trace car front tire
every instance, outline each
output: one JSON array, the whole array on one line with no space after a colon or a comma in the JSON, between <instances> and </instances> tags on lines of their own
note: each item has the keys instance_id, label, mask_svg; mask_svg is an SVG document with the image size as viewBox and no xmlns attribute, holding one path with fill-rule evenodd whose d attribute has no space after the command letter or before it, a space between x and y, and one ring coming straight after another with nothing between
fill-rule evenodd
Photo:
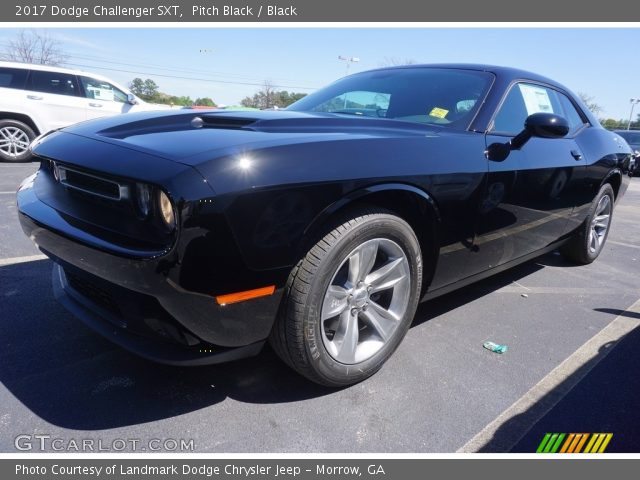
<instances>
[{"instance_id":1,"label":"car front tire","mask_svg":"<svg viewBox=\"0 0 640 480\"><path fill-rule=\"evenodd\" d=\"M27 125L19 121L13 120L0 120L0 160L7 162L20 162L29 160L31 157L31 153L28 147L31 142L35 139L36 135L34 131Z\"/></svg>"},{"instance_id":2,"label":"car front tire","mask_svg":"<svg viewBox=\"0 0 640 480\"><path fill-rule=\"evenodd\" d=\"M576 231L567 243L561 248L561 252L567 259L579 264L590 264L597 258L603 249L610 230L613 213L615 198L614 192L612 186L607 183L602 186L596 197L593 201L585 221Z\"/></svg>"},{"instance_id":3,"label":"car front tire","mask_svg":"<svg viewBox=\"0 0 640 480\"><path fill-rule=\"evenodd\" d=\"M273 348L284 361L296 371L319 384L334 387L346 386L363 380L375 373L394 352L407 332L416 310L421 290L422 272L422 260L419 243L415 234L407 222L389 212L376 209L364 209L347 216L336 224L327 234L314 245L291 272L281 308L270 338Z\"/></svg>"}]
</instances>

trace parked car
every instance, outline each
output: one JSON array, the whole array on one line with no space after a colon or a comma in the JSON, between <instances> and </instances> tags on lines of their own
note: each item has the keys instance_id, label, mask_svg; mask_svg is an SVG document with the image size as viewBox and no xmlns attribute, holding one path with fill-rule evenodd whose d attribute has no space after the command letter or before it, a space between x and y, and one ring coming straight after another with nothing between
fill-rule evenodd
<instances>
[{"instance_id":1,"label":"parked car","mask_svg":"<svg viewBox=\"0 0 640 480\"><path fill-rule=\"evenodd\" d=\"M130 91L107 78L102 76L80 71L48 66L6 62L0 62L0 161L24 161L30 158L29 143L37 136L50 131L86 120L128 112L166 109L170 106L149 104L134 95Z\"/></svg>"},{"instance_id":2,"label":"parked car","mask_svg":"<svg viewBox=\"0 0 640 480\"><path fill-rule=\"evenodd\" d=\"M616 130L615 132L627 141L632 150L634 151L635 159L634 165L632 167L629 172L630 176L640 176L640 130Z\"/></svg>"},{"instance_id":3,"label":"parked car","mask_svg":"<svg viewBox=\"0 0 640 480\"><path fill-rule=\"evenodd\" d=\"M573 93L556 82L531 73L502 67L459 65L409 66L370 71L346 77L280 111L206 112L188 111L134 114L83 123L39 138L32 147L41 169L22 183L17 198L22 229L54 263L54 295L75 315L114 342L151 360L178 365L215 363L257 354L268 340L285 363L313 381L334 387L361 381L378 370L399 345L410 326L419 302L446 293L557 248L571 261L585 265L597 259L609 234L614 206L627 188L631 150L621 137L604 129Z\"/></svg>"}]
</instances>

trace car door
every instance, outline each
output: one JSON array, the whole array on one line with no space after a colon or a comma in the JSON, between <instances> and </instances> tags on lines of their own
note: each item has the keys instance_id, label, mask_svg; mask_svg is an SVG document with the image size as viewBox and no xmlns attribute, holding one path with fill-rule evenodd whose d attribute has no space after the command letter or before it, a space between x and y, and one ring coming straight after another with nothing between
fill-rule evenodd
<instances>
[{"instance_id":1,"label":"car door","mask_svg":"<svg viewBox=\"0 0 640 480\"><path fill-rule=\"evenodd\" d=\"M49 71L31 70L27 84L27 92L25 92L25 109L36 111L45 131L63 127L86 120L86 115L84 101L80 96L80 90L76 76L68 73Z\"/></svg>"},{"instance_id":2,"label":"car door","mask_svg":"<svg viewBox=\"0 0 640 480\"><path fill-rule=\"evenodd\" d=\"M565 138L555 139L532 137L520 150L512 150L506 159L499 161L488 160L488 179L486 193L482 206L476 243L488 262L487 267L498 266L544 248L553 243L563 235L570 216L577 202L576 193L583 186L585 163L581 150L575 140L575 136L585 124L565 94L549 86L532 82L518 82L512 85L497 111L486 135L486 145L507 142L522 130L526 119L529 115L540 112L551 113L564 117L569 121L571 130Z\"/></svg>"},{"instance_id":3,"label":"car door","mask_svg":"<svg viewBox=\"0 0 640 480\"><path fill-rule=\"evenodd\" d=\"M107 81L87 76L80 76L80 82L82 87L83 95L86 100L86 114L88 119L96 118L124 113L128 112L132 106L127 100L127 94Z\"/></svg>"}]
</instances>

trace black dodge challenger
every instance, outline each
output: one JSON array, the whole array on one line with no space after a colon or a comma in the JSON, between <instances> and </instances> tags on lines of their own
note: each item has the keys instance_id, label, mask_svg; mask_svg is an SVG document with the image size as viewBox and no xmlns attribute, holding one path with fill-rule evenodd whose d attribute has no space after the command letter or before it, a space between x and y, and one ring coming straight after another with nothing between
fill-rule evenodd
<instances>
[{"instance_id":1,"label":"black dodge challenger","mask_svg":"<svg viewBox=\"0 0 640 480\"><path fill-rule=\"evenodd\" d=\"M430 65L389 68L351 75L300 100L284 111L242 112L187 110L133 114L83 123L39 137L31 147L41 167L19 187L17 198L22 229L54 262L53 287L58 300L76 316L119 345L151 360L177 365L202 365L258 354L267 340L288 365L315 382L332 386L353 384L375 373L398 346L410 326L418 303L461 287L556 248L575 263L588 264L599 255L609 232L614 206L627 187L632 150L619 136L604 129L573 93L557 83L534 74L509 68L471 65Z\"/></svg>"}]
</instances>

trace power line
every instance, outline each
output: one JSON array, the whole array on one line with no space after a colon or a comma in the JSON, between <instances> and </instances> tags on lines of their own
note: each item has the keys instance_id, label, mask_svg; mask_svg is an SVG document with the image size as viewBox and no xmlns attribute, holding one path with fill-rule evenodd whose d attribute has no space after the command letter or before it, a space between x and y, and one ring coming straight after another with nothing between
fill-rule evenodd
<instances>
[{"instance_id":1,"label":"power line","mask_svg":"<svg viewBox=\"0 0 640 480\"><path fill-rule=\"evenodd\" d=\"M253 86L264 86L264 81L241 81L239 80L256 79L258 77L253 77L237 76L238 80L227 80L211 78L206 78L190 77L151 72L144 72L136 70L131 70L76 63L66 61L66 65L83 68L95 69L140 75L176 79L181 80L198 81L212 83L231 84ZM147 66L167 71L184 72L191 72L204 74L215 73L202 70L175 69L149 64L133 64L108 60L97 57L93 57L98 61L115 65L134 66ZM311 90L317 89L319 87L302 86L279 84L274 84L273 87L294 89ZM73 55L69 56L73 58L85 59L91 61L91 56ZM217 72L218 76L220 74L232 78L234 75ZM9 47L9 44L0 44L1 47Z\"/></svg>"},{"instance_id":2,"label":"power line","mask_svg":"<svg viewBox=\"0 0 640 480\"><path fill-rule=\"evenodd\" d=\"M98 61L111 64L138 67L148 67L161 70L173 72L190 73L217 75L225 77L260 81L261 78L254 76L250 76L227 73L228 72L214 71L201 69L181 68L171 68L155 64L138 63L134 64L109 60L103 57L91 56L70 53L70 57L83 60ZM287 79L279 77L273 79L276 80L290 81L292 79Z\"/></svg>"},{"instance_id":3,"label":"power line","mask_svg":"<svg viewBox=\"0 0 640 480\"><path fill-rule=\"evenodd\" d=\"M152 76L166 78L214 83L256 86L264 86L264 82L260 83L213 79L206 78L188 77L173 75L153 73L143 72L131 70L120 69L105 67L100 67L92 65L87 65L67 62L68 65L83 68L91 68L110 71L129 73L139 75ZM272 87L309 90L313 90L318 87L297 86L278 84L274 84Z\"/></svg>"}]
</instances>

